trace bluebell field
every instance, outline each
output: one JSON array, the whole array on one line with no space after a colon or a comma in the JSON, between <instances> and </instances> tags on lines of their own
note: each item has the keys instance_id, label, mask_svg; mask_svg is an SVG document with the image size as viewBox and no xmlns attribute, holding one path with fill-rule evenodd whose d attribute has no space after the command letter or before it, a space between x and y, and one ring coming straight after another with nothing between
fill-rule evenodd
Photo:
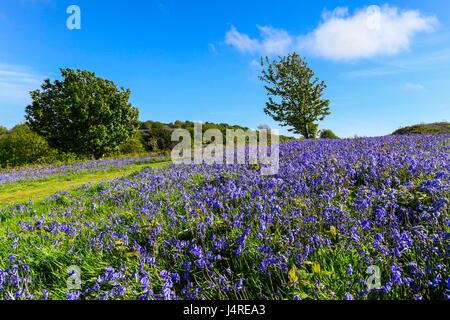
<instances>
[{"instance_id":1,"label":"bluebell field","mask_svg":"<svg viewBox=\"0 0 450 320\"><path fill-rule=\"evenodd\" d=\"M275 176L263 176L256 165L174 165L159 169L146 169L136 174L69 193L57 194L42 202L17 204L0 210L0 299L446 299L450 298L450 136L390 136L388 137L335 140L293 141L280 146L280 170ZM67 284L74 275L67 272L69 266L79 266L80 287L73 289ZM379 288L369 286L371 274L366 271L371 265L379 268Z\"/></svg>"}]
</instances>

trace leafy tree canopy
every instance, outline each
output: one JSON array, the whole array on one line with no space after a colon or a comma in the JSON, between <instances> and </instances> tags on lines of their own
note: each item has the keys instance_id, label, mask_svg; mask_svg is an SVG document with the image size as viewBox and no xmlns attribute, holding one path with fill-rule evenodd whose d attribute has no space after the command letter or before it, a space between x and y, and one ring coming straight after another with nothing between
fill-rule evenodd
<instances>
[{"instance_id":1,"label":"leafy tree canopy","mask_svg":"<svg viewBox=\"0 0 450 320\"><path fill-rule=\"evenodd\" d=\"M260 79L266 83L265 88L269 97L264 110L266 114L270 115L274 120L279 121L282 126L287 126L291 127L288 131L303 135L306 139L314 138L317 133L318 126L316 122L323 120L329 113L329 100L322 98L323 92L326 87L326 83L314 77L314 72L310 69L305 61L296 53L292 53L285 57L280 57L271 63L267 57L261 60L262 72Z\"/></svg>"},{"instance_id":2,"label":"leafy tree canopy","mask_svg":"<svg viewBox=\"0 0 450 320\"><path fill-rule=\"evenodd\" d=\"M26 109L26 119L31 128L46 139L50 146L64 152L72 152L82 155L94 156L97 160L105 154L116 151L120 145L133 136L138 127L138 110L129 103L130 90L120 89L111 81L96 76L93 72L69 69L61 69L62 80L52 82L48 79L43 82L42 89L31 92L32 102Z\"/></svg>"}]
</instances>

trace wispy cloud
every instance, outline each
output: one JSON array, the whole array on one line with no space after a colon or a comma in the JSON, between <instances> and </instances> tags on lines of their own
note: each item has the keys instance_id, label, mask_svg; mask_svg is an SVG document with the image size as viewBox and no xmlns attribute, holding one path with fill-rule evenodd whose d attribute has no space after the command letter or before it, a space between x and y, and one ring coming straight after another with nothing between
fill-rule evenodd
<instances>
[{"instance_id":1,"label":"wispy cloud","mask_svg":"<svg viewBox=\"0 0 450 320\"><path fill-rule=\"evenodd\" d=\"M441 49L434 51L428 52L400 59L396 58L388 60L384 59L381 65L376 67L349 71L341 74L342 77L347 78L365 78L383 76L411 72L434 70L448 70L450 67L450 49Z\"/></svg>"},{"instance_id":2,"label":"wispy cloud","mask_svg":"<svg viewBox=\"0 0 450 320\"><path fill-rule=\"evenodd\" d=\"M217 48L215 44L211 43L209 43L208 46L209 50L214 53L217 53Z\"/></svg>"},{"instance_id":3,"label":"wispy cloud","mask_svg":"<svg viewBox=\"0 0 450 320\"><path fill-rule=\"evenodd\" d=\"M441 68L445 66L447 67L450 66L450 48L446 49L442 49L434 51L408 58L396 59L390 62L391 65L398 68L413 70L420 69L436 68L437 66Z\"/></svg>"},{"instance_id":4,"label":"wispy cloud","mask_svg":"<svg viewBox=\"0 0 450 320\"><path fill-rule=\"evenodd\" d=\"M252 59L249 64L252 68L261 68L261 66L260 62L255 59Z\"/></svg>"},{"instance_id":5,"label":"wispy cloud","mask_svg":"<svg viewBox=\"0 0 450 320\"><path fill-rule=\"evenodd\" d=\"M427 16L416 10L403 10L387 5L381 7L372 6L357 10L351 16L347 8L337 8L332 11L325 11L322 15L322 20L316 29L308 34L293 35L282 29L278 29L271 26L258 26L259 32L259 38L253 38L246 34L238 31L236 27L232 26L225 36L225 43L244 53L255 53L267 55L285 54L287 52L296 50L305 51L313 55L332 60L353 60L363 58L368 58L383 55L395 55L401 52L409 50L412 41L415 35L421 32L429 32L434 30L438 24L437 18L433 16Z\"/></svg>"},{"instance_id":6,"label":"wispy cloud","mask_svg":"<svg viewBox=\"0 0 450 320\"><path fill-rule=\"evenodd\" d=\"M35 72L31 69L27 67L2 63L0 63L0 99L1 107L7 107L11 105L19 105L28 103L30 99L29 92L39 87L45 77Z\"/></svg>"},{"instance_id":7,"label":"wispy cloud","mask_svg":"<svg viewBox=\"0 0 450 320\"><path fill-rule=\"evenodd\" d=\"M403 84L403 90L407 92L420 92L425 90L425 86L419 83L412 83L406 82L408 83Z\"/></svg>"},{"instance_id":8,"label":"wispy cloud","mask_svg":"<svg viewBox=\"0 0 450 320\"><path fill-rule=\"evenodd\" d=\"M364 69L351 71L342 74L343 77L348 78L366 78L383 76L395 74L401 71L401 69L394 67L380 66L382 67L376 67L368 69Z\"/></svg>"},{"instance_id":9,"label":"wispy cloud","mask_svg":"<svg viewBox=\"0 0 450 320\"><path fill-rule=\"evenodd\" d=\"M20 3L25 4L49 4L54 2L54 0L19 0Z\"/></svg>"}]
</instances>

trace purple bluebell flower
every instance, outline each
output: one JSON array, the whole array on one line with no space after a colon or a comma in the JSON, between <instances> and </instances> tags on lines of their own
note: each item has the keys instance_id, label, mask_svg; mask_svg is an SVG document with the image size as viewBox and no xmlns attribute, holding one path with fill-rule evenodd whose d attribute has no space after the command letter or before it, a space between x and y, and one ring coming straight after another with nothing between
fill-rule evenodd
<instances>
[{"instance_id":1,"label":"purple bluebell flower","mask_svg":"<svg viewBox=\"0 0 450 320\"><path fill-rule=\"evenodd\" d=\"M347 267L347 274L348 276L352 276L353 274L353 269L351 264L350 263Z\"/></svg>"},{"instance_id":2,"label":"purple bluebell flower","mask_svg":"<svg viewBox=\"0 0 450 320\"><path fill-rule=\"evenodd\" d=\"M81 295L80 291L67 291L66 294L66 298L69 300L79 300L80 298L80 293Z\"/></svg>"}]
</instances>

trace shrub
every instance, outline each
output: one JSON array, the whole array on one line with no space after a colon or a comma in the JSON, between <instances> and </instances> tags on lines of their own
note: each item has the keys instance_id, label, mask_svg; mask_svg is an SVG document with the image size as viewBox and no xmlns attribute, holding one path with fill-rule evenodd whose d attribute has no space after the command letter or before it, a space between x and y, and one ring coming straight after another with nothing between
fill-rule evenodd
<instances>
[{"instance_id":1,"label":"shrub","mask_svg":"<svg viewBox=\"0 0 450 320\"><path fill-rule=\"evenodd\" d=\"M120 146L119 150L121 154L138 154L145 153L145 150L146 151L142 142L142 138L140 133L135 136L131 137L128 141L124 143Z\"/></svg>"},{"instance_id":2,"label":"shrub","mask_svg":"<svg viewBox=\"0 0 450 320\"><path fill-rule=\"evenodd\" d=\"M339 139L339 138L332 130L328 129L323 129L325 130L321 130L320 134L320 138L323 139Z\"/></svg>"},{"instance_id":3,"label":"shrub","mask_svg":"<svg viewBox=\"0 0 450 320\"><path fill-rule=\"evenodd\" d=\"M3 134L0 139L0 166L4 167L7 166L17 166L37 162L46 156L48 156L51 150L44 138L35 133L25 124L20 124L13 128L9 134Z\"/></svg>"}]
</instances>

